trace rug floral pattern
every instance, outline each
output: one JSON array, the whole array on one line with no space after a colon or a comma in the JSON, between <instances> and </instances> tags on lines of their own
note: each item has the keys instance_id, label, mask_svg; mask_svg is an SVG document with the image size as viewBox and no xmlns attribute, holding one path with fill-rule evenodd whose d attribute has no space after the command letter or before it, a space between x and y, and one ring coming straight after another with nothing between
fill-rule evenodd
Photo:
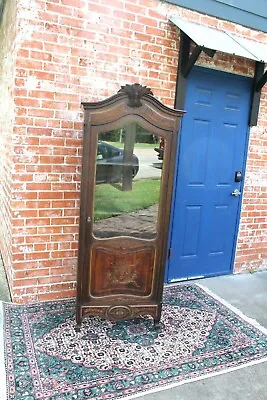
<instances>
[{"instance_id":1,"label":"rug floral pattern","mask_svg":"<svg viewBox=\"0 0 267 400\"><path fill-rule=\"evenodd\" d=\"M74 315L75 303L71 301L48 302L23 306L5 304L5 347L8 400L32 400L36 399L51 400L78 399L121 399L159 387L182 382L198 377L246 364L267 357L267 337L197 286L189 284L166 287L164 294L163 312L160 325L156 330L150 317L127 321L113 322L103 320L95 317L84 320L81 331L76 334Z\"/></svg>"}]
</instances>

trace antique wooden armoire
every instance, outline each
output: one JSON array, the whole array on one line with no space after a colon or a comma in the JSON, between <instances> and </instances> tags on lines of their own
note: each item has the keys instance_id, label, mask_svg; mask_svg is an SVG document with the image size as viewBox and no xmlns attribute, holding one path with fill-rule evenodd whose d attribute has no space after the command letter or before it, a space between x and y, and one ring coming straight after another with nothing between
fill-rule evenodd
<instances>
[{"instance_id":1,"label":"antique wooden armoire","mask_svg":"<svg viewBox=\"0 0 267 400\"><path fill-rule=\"evenodd\" d=\"M117 94L103 101L95 103L83 103L84 111L84 128L82 166L78 270L77 277L76 330L80 329L82 317L95 315L114 320L133 318L143 315L151 315L156 323L160 320L163 285L169 226L172 192L178 133L182 112L166 107L155 98L149 88L136 84L123 86ZM162 162L158 160L156 151L159 141L164 142L164 154Z\"/></svg>"}]
</instances>

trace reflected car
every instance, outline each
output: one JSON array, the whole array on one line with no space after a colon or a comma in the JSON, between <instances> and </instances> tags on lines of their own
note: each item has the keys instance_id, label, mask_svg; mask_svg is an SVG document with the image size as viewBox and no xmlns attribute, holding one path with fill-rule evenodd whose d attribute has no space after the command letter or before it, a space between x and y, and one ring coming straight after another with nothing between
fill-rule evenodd
<instances>
[{"instance_id":1,"label":"reflected car","mask_svg":"<svg viewBox=\"0 0 267 400\"><path fill-rule=\"evenodd\" d=\"M127 167L124 161L124 150L116 147L107 143L102 141L98 141L96 169L96 183L114 183L122 181L123 173L123 168ZM130 162L128 166L131 170L131 175L133 179L136 176L139 170L139 161L136 155L134 153Z\"/></svg>"}]
</instances>

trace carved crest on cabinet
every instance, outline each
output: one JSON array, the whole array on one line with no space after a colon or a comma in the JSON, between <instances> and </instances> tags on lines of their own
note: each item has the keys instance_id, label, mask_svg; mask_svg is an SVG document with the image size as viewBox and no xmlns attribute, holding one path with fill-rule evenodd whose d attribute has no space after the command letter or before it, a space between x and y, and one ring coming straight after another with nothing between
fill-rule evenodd
<instances>
[{"instance_id":1,"label":"carved crest on cabinet","mask_svg":"<svg viewBox=\"0 0 267 400\"><path fill-rule=\"evenodd\" d=\"M151 89L146 86L143 86L139 84L135 83L136 84L126 84L124 87L123 85L119 91L120 94L122 92L127 94L129 98L128 106L135 108L143 106L141 100L144 95L151 95L153 96Z\"/></svg>"}]
</instances>

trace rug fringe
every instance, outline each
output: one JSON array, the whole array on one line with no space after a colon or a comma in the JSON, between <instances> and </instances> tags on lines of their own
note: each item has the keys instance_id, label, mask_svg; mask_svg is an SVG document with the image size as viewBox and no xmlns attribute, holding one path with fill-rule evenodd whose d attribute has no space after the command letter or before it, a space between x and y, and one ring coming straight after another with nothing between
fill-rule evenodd
<instances>
[{"instance_id":1,"label":"rug fringe","mask_svg":"<svg viewBox=\"0 0 267 400\"><path fill-rule=\"evenodd\" d=\"M265 362L267 362L267 357L259 360L254 361L234 367L228 368L226 368L223 370L212 373L207 374L203 376L200 376L168 385L155 388L148 391L144 391L137 394L124 397L121 398L121 400L128 400L133 399L150 394L170 389L186 384L202 380L221 375L238 370L245 368Z\"/></svg>"},{"instance_id":2,"label":"rug fringe","mask_svg":"<svg viewBox=\"0 0 267 400\"><path fill-rule=\"evenodd\" d=\"M267 328L266 328L259 324L260 323L256 320L247 316L240 310L216 294L206 287L201 284L197 283L194 284L205 291L205 292L216 300L217 300L236 314L240 317L245 321L252 325L254 327L259 330L266 335L267 335Z\"/></svg>"},{"instance_id":3,"label":"rug fringe","mask_svg":"<svg viewBox=\"0 0 267 400\"><path fill-rule=\"evenodd\" d=\"M3 303L4 302L0 301L0 375L1 379L0 392L0 400L6 400L6 378L5 365L4 346L4 320Z\"/></svg>"}]
</instances>

